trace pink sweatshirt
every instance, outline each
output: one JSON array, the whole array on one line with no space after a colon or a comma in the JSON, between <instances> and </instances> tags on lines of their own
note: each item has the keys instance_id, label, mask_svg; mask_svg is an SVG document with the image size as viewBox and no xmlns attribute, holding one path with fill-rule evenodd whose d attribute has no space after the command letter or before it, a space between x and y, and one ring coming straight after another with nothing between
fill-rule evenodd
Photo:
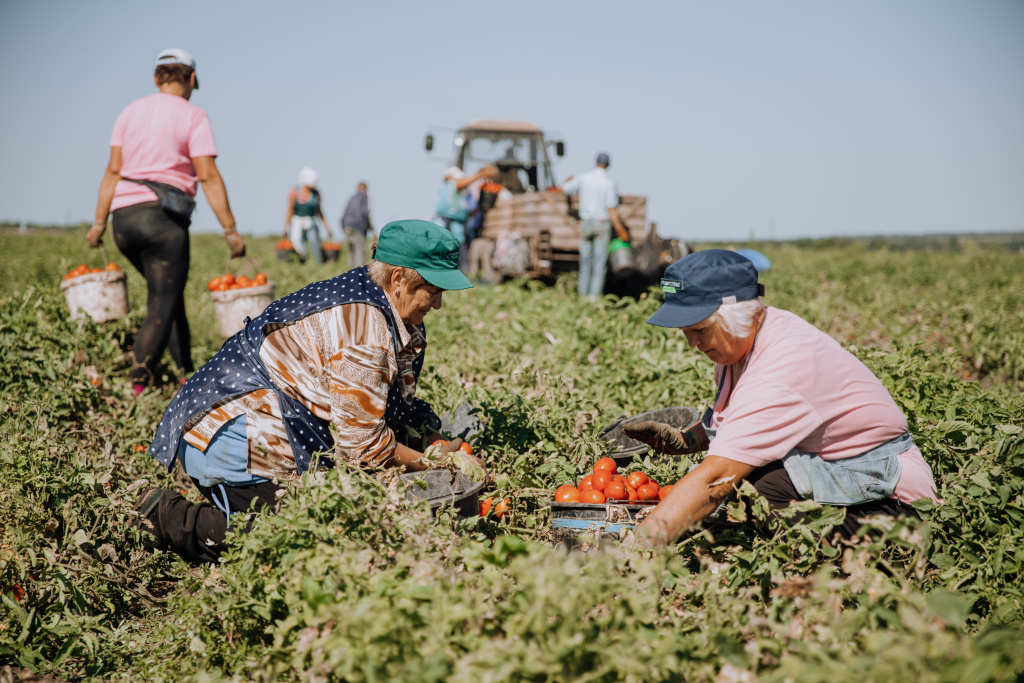
<instances>
[{"instance_id":1,"label":"pink sweatshirt","mask_svg":"<svg viewBox=\"0 0 1024 683\"><path fill-rule=\"evenodd\" d=\"M794 448L832 460L856 456L908 431L908 422L885 387L871 371L830 337L791 312L769 307L748 363L734 389L729 372L710 425L718 430L707 453L759 467L781 459ZM902 473L893 496L906 503L922 498L937 500L933 473L916 446L901 454ZM716 384L725 366L716 367ZM721 409L731 392L727 408Z\"/></svg>"},{"instance_id":2,"label":"pink sweatshirt","mask_svg":"<svg viewBox=\"0 0 1024 683\"><path fill-rule=\"evenodd\" d=\"M217 157L217 152L209 120L204 110L175 95L156 93L137 100L128 105L117 118L111 138L111 146L122 148L121 177L159 181L174 186L194 196L196 192L197 178L191 159L204 156ZM120 180L116 186L111 210L155 200L155 194L145 186Z\"/></svg>"}]
</instances>

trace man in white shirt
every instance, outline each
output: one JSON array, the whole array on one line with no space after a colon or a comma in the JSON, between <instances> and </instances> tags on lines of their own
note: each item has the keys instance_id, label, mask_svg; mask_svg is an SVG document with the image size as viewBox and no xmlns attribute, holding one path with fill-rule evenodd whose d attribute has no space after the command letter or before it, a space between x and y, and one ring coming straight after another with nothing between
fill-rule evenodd
<instances>
[{"instance_id":1,"label":"man in white shirt","mask_svg":"<svg viewBox=\"0 0 1024 683\"><path fill-rule=\"evenodd\" d=\"M624 241L630 241L628 231L622 223L617 210L619 202L617 184L607 172L610 161L608 153L600 153L597 157L595 169L576 178L571 177L560 187L566 195L579 194L580 233L578 293L595 301L603 293L609 244L613 227L618 237Z\"/></svg>"}]
</instances>

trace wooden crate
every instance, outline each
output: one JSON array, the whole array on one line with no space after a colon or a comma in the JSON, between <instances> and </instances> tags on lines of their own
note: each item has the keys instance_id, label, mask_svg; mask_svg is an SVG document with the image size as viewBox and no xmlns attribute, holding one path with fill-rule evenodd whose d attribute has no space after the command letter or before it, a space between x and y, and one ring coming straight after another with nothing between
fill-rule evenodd
<instances>
[{"instance_id":1,"label":"wooden crate","mask_svg":"<svg viewBox=\"0 0 1024 683\"><path fill-rule=\"evenodd\" d=\"M501 199L486 215L480 237L496 240L502 231L516 232L531 243L531 276L549 274L552 265L550 261L578 261L580 222L570 215L570 205L574 214L578 206L578 196L570 197L568 203L566 196L559 192L532 192ZM620 196L619 213L634 242L640 242L646 235L646 197L630 195Z\"/></svg>"},{"instance_id":2,"label":"wooden crate","mask_svg":"<svg viewBox=\"0 0 1024 683\"><path fill-rule=\"evenodd\" d=\"M481 236L494 240L503 229L518 232L525 237L530 237L545 228L552 234L552 247L561 250L578 250L579 221L569 215L570 205L574 213L578 210L578 197L571 196L568 203L563 193L545 192L532 192L506 198L498 202L486 215ZM646 196L625 195L620 197L619 214L635 242L646 236Z\"/></svg>"}]
</instances>

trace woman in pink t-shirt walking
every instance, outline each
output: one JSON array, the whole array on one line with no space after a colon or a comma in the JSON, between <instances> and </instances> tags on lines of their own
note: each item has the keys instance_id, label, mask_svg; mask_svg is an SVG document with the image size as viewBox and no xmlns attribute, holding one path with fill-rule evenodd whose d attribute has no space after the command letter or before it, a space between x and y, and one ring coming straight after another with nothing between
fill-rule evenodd
<instances>
[{"instance_id":1,"label":"woman in pink t-shirt walking","mask_svg":"<svg viewBox=\"0 0 1024 683\"><path fill-rule=\"evenodd\" d=\"M118 248L147 281L147 315L137 333L133 349L135 362L130 374L137 395L150 382L165 349L169 351L182 377L194 371L184 298L190 255L188 230L198 181L202 182L205 194L222 227L232 258L244 256L246 247L236 228L223 181L215 163L217 152L208 117L202 109L188 103L193 91L199 88L193 57L182 49L168 49L159 54L153 79L159 92L132 102L119 114L112 133L110 157L99 191L94 227L88 231L87 242L92 249L100 246L111 210L113 235Z\"/></svg>"},{"instance_id":2,"label":"woman in pink t-shirt walking","mask_svg":"<svg viewBox=\"0 0 1024 683\"><path fill-rule=\"evenodd\" d=\"M681 259L668 267L662 280L665 302L648 323L682 330L688 342L716 363L717 397L702 419L682 431L656 422L625 423L623 432L662 453L678 455L708 451L704 460L681 479L637 530L642 540L654 544L672 544L684 530L706 519L744 479L777 509L805 499L846 508L846 519L836 530L847 537L857 533L864 515L881 514L896 517L917 515L910 503L925 497L937 502L933 474L909 434L907 421L888 391L867 367L828 336L789 311L764 306L757 271L747 257L725 250L704 250Z\"/></svg>"}]
</instances>

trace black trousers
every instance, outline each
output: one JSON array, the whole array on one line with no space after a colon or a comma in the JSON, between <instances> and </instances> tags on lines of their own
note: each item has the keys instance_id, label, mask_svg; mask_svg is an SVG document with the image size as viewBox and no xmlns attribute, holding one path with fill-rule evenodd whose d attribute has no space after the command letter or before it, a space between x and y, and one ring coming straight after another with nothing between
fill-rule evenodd
<instances>
[{"instance_id":1,"label":"black trousers","mask_svg":"<svg viewBox=\"0 0 1024 683\"><path fill-rule=\"evenodd\" d=\"M789 475L780 461L763 467L757 468L746 478L763 497L776 509L787 508L792 502L802 500ZM846 507L846 518L842 525L834 530L846 538L854 536L861 524L860 518L871 515L882 514L894 517L919 516L913 507L895 499L887 498ZM804 513L794 516L794 521L800 521L808 516Z\"/></svg>"},{"instance_id":2,"label":"black trousers","mask_svg":"<svg viewBox=\"0 0 1024 683\"><path fill-rule=\"evenodd\" d=\"M194 369L191 358L191 340L185 308L184 291L189 269L190 251L188 228L190 221L186 219L173 219L154 201L121 208L113 211L113 236L118 248L138 271L145 277L147 284L147 314L137 334L133 348L135 364L130 373L133 383L149 383L165 349L169 351L175 363L183 373L192 373Z\"/></svg>"},{"instance_id":3,"label":"black trousers","mask_svg":"<svg viewBox=\"0 0 1024 683\"><path fill-rule=\"evenodd\" d=\"M155 528L155 534L162 548L173 551L187 561L195 564L216 562L224 548L224 541L227 530L227 514L213 504L205 502L193 504L176 491L164 489L161 494L160 502L147 518ZM201 485L193 478L193 482L204 497L211 502L214 494L221 503L225 493L230 512L261 511L273 511L278 498L280 487L271 481L247 486L224 486L222 492L220 486L213 490ZM250 530L248 525L242 531Z\"/></svg>"}]
</instances>

